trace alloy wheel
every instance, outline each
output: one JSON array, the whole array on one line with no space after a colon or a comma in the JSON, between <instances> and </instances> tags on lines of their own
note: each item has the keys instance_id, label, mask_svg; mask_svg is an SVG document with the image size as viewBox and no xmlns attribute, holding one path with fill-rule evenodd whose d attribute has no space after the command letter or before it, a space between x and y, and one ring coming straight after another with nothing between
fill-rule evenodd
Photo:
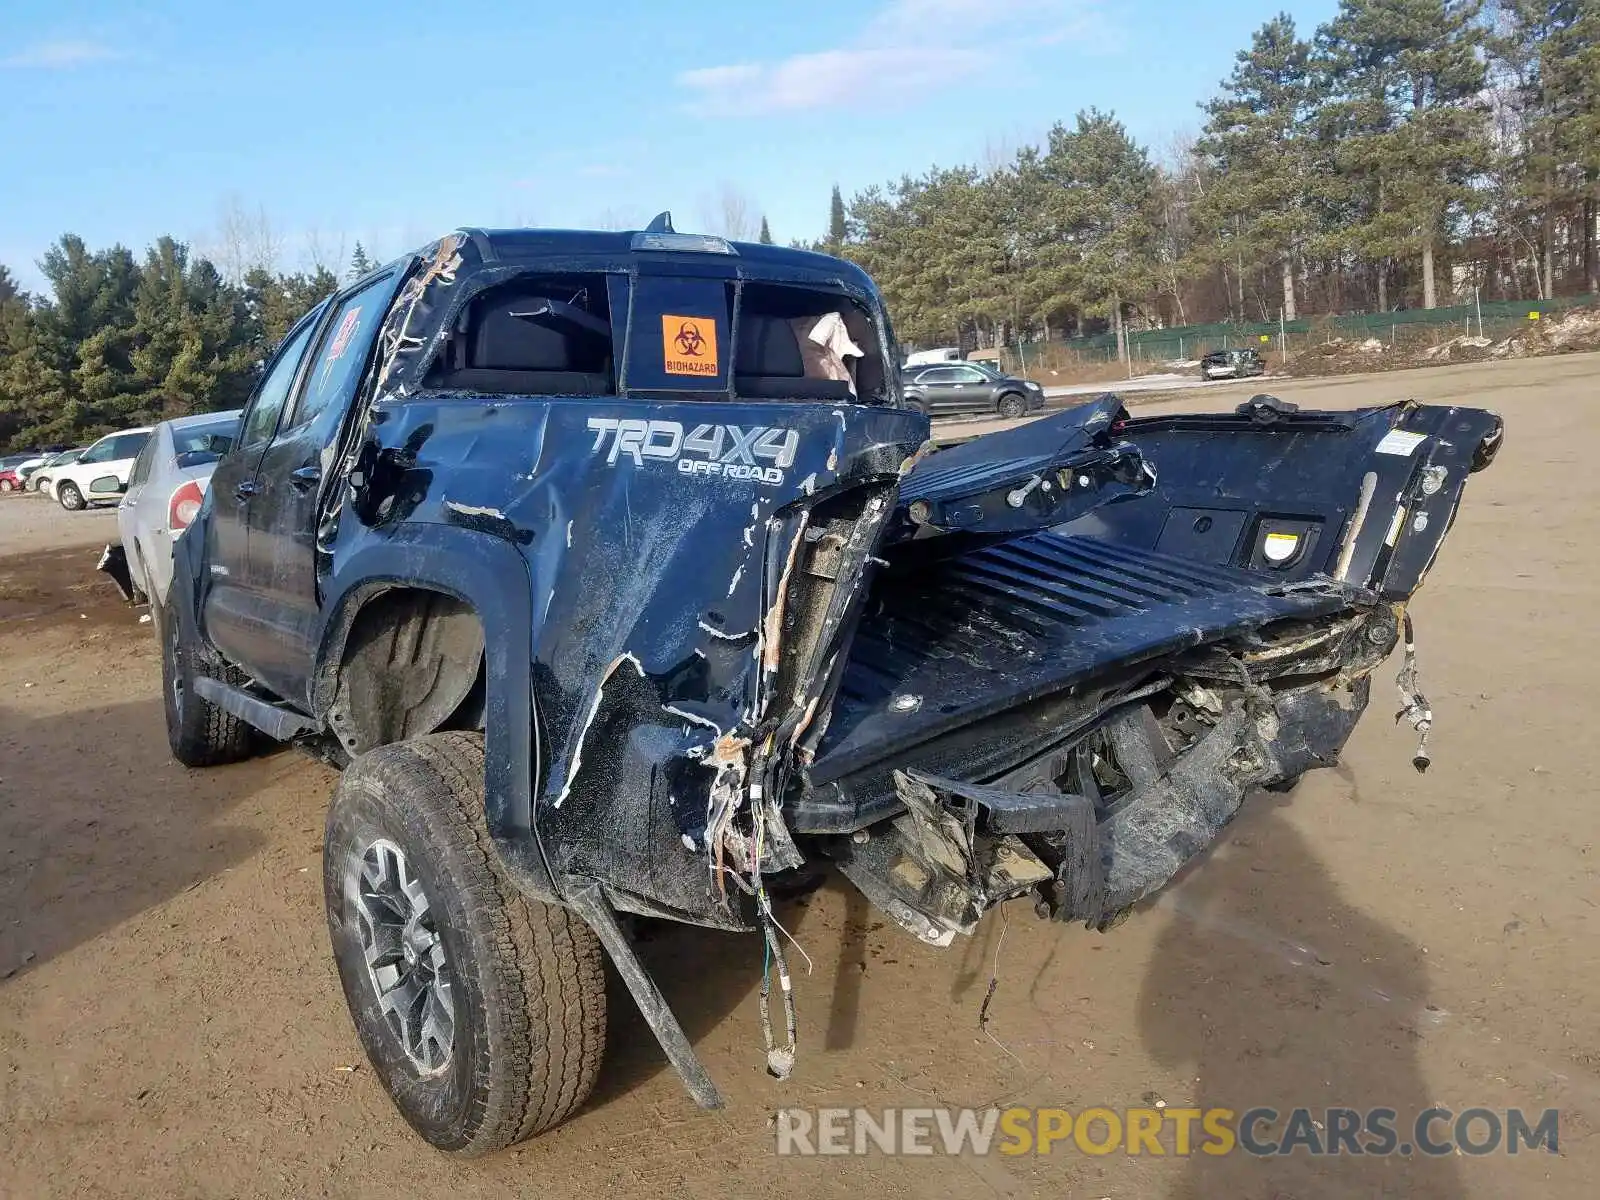
<instances>
[{"instance_id":1,"label":"alloy wheel","mask_svg":"<svg viewBox=\"0 0 1600 1200\"><path fill-rule=\"evenodd\" d=\"M391 840L379 838L351 858L346 873L344 891L348 914L353 917L380 1012L409 1060L423 1074L435 1074L448 1065L454 1047L455 1013L450 966L425 890L402 849Z\"/></svg>"}]
</instances>

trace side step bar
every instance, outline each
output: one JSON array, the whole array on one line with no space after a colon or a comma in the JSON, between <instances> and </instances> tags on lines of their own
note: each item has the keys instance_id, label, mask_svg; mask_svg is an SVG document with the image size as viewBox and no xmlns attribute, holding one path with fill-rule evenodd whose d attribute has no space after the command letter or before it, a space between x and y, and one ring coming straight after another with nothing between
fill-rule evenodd
<instances>
[{"instance_id":1,"label":"side step bar","mask_svg":"<svg viewBox=\"0 0 1600 1200\"><path fill-rule=\"evenodd\" d=\"M290 709L275 705L209 677L201 677L194 680L194 691L198 696L253 726L278 741L288 741L300 734L314 731L318 726L311 718Z\"/></svg>"}]
</instances>

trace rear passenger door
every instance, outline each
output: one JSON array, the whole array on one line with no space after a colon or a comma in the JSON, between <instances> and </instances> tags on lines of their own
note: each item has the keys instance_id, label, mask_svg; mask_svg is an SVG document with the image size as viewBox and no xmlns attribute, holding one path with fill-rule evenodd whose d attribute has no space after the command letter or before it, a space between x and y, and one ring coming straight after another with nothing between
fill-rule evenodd
<instances>
[{"instance_id":1,"label":"rear passenger door","mask_svg":"<svg viewBox=\"0 0 1600 1200\"><path fill-rule=\"evenodd\" d=\"M229 452L218 462L209 486L210 519L206 522L204 560L209 577L201 581L200 615L207 637L228 659L250 668L254 649L270 637L270 630L263 630L261 605L249 581L247 550L251 509L258 491L257 470L290 395L327 304L319 305L301 319L281 344L244 409L238 436Z\"/></svg>"},{"instance_id":2,"label":"rear passenger door","mask_svg":"<svg viewBox=\"0 0 1600 1200\"><path fill-rule=\"evenodd\" d=\"M923 370L916 380L922 389L929 416L938 415L950 410L951 405L958 400L959 394L953 387L954 382L952 369L947 367L936 367Z\"/></svg>"},{"instance_id":3,"label":"rear passenger door","mask_svg":"<svg viewBox=\"0 0 1600 1200\"><path fill-rule=\"evenodd\" d=\"M403 274L399 267L333 299L331 315L321 325L300 385L287 404L276 431L257 464L249 512L248 575L273 637L253 650L252 662L263 682L286 699L303 704L319 621L315 543L325 481L331 476L340 430L371 364L377 334Z\"/></svg>"},{"instance_id":4,"label":"rear passenger door","mask_svg":"<svg viewBox=\"0 0 1600 1200\"><path fill-rule=\"evenodd\" d=\"M959 394L959 412L989 412L995 408L996 383L992 378L977 368L966 364L949 368L954 374L953 387Z\"/></svg>"},{"instance_id":5,"label":"rear passenger door","mask_svg":"<svg viewBox=\"0 0 1600 1200\"><path fill-rule=\"evenodd\" d=\"M953 365L933 369L924 374L923 381L927 385L930 413L953 413L983 411L989 406L989 389L984 386L986 380L982 373L963 365Z\"/></svg>"}]
</instances>

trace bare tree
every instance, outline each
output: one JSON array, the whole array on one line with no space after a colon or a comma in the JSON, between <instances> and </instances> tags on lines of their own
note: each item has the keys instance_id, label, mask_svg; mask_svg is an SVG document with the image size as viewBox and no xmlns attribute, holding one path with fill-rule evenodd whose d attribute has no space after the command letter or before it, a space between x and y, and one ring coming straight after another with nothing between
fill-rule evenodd
<instances>
[{"instance_id":1,"label":"bare tree","mask_svg":"<svg viewBox=\"0 0 1600 1200\"><path fill-rule=\"evenodd\" d=\"M980 163L982 174L986 177L993 177L1001 174L1010 169L1017 159L1018 147L1014 139L1006 135L991 135L986 137Z\"/></svg>"},{"instance_id":2,"label":"bare tree","mask_svg":"<svg viewBox=\"0 0 1600 1200\"><path fill-rule=\"evenodd\" d=\"M734 240L751 241L758 235L760 218L759 207L747 194L731 183L724 182L713 199L702 199L699 209L701 224L710 231Z\"/></svg>"},{"instance_id":3,"label":"bare tree","mask_svg":"<svg viewBox=\"0 0 1600 1200\"><path fill-rule=\"evenodd\" d=\"M647 221L636 208L625 206L623 207L606 207L594 220L594 228L604 230L634 230L643 228Z\"/></svg>"},{"instance_id":4,"label":"bare tree","mask_svg":"<svg viewBox=\"0 0 1600 1200\"><path fill-rule=\"evenodd\" d=\"M346 236L342 231L336 235L324 235L315 225L303 235L300 256L303 268L313 274L326 270L337 278L342 277L346 258Z\"/></svg>"},{"instance_id":5,"label":"bare tree","mask_svg":"<svg viewBox=\"0 0 1600 1200\"><path fill-rule=\"evenodd\" d=\"M1191 263L1196 233L1190 209L1200 189L1201 164L1198 158L1193 135L1183 130L1166 135L1157 148L1158 180L1156 190L1156 292L1171 296L1176 324L1184 325L1189 322L1182 288Z\"/></svg>"},{"instance_id":6,"label":"bare tree","mask_svg":"<svg viewBox=\"0 0 1600 1200\"><path fill-rule=\"evenodd\" d=\"M227 196L222 202L216 236L216 261L226 277L235 282L241 282L252 270L259 269L272 273L277 273L282 250L282 238L275 231L264 207L258 204L253 212L248 210L236 193Z\"/></svg>"}]
</instances>

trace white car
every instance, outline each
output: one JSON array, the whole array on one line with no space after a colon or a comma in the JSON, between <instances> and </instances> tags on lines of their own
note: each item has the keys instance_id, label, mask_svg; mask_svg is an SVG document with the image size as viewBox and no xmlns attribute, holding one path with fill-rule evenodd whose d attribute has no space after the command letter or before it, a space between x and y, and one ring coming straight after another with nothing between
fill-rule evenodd
<instances>
[{"instance_id":1,"label":"white car","mask_svg":"<svg viewBox=\"0 0 1600 1200\"><path fill-rule=\"evenodd\" d=\"M75 463L88 447L77 447L51 456L35 471L27 477L25 486L28 491L42 492L54 498L54 494L49 487L51 478L59 468Z\"/></svg>"},{"instance_id":2,"label":"white car","mask_svg":"<svg viewBox=\"0 0 1600 1200\"><path fill-rule=\"evenodd\" d=\"M114 579L130 601L146 597L158 610L163 606L173 573L173 545L199 512L215 465L228 450L239 432L240 410L180 417L157 425L138 457L118 510L119 544L108 546L99 566Z\"/></svg>"},{"instance_id":3,"label":"white car","mask_svg":"<svg viewBox=\"0 0 1600 1200\"><path fill-rule=\"evenodd\" d=\"M119 500L126 488L135 461L151 435L153 427L141 427L109 434L91 445L74 463L55 470L49 484L51 492L64 509L75 511L83 509L96 502Z\"/></svg>"}]
</instances>

